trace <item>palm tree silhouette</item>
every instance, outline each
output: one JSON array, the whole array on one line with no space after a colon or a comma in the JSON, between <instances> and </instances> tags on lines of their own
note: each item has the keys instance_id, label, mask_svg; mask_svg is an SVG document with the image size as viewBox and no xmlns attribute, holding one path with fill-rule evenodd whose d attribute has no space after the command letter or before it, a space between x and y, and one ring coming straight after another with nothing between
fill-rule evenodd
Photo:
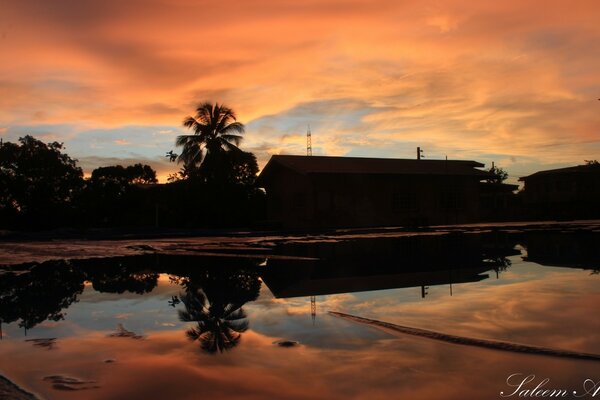
<instances>
[{"instance_id":1,"label":"palm tree silhouette","mask_svg":"<svg viewBox=\"0 0 600 400\"><path fill-rule=\"evenodd\" d=\"M178 161L183 162L187 168L197 168L204 164L204 168L209 168L214 164L218 163L219 155L226 151L241 151L238 146L245 131L244 125L236 120L235 113L223 104L204 102L197 107L195 116L189 116L183 121L183 125L192 130L193 134L177 136L176 146L183 146L182 152L178 157Z\"/></svg>"},{"instance_id":2,"label":"palm tree silhouette","mask_svg":"<svg viewBox=\"0 0 600 400\"><path fill-rule=\"evenodd\" d=\"M186 334L190 340L198 340L203 351L213 354L225 351L237 346L241 338L241 334L247 330L249 325L246 314L242 308L243 303L235 303L226 301L223 296L218 296L211 302L202 289L195 287L188 287L185 294L180 295L181 302L185 305L185 310L179 310L179 318L185 322L197 322L197 326L187 329Z\"/></svg>"}]
</instances>

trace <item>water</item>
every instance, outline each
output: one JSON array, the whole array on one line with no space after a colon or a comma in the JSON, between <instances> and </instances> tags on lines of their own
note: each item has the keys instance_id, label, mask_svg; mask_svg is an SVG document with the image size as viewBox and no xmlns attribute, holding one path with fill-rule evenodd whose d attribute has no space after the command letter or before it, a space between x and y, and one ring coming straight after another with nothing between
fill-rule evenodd
<instances>
[{"instance_id":1,"label":"water","mask_svg":"<svg viewBox=\"0 0 600 400\"><path fill-rule=\"evenodd\" d=\"M239 257L151 254L139 256L52 262L15 268L0 275L0 317L2 321L2 340L0 344L0 372L39 397L50 399L194 399L210 396L214 398L330 399L335 398L487 399L510 395L515 383L530 375L536 376L521 389L531 389L548 377L547 389L576 391L585 398L585 379L600 383L600 362L517 353L453 344L387 330L330 315L331 310L394 324L461 336L596 354L600 354L600 274L600 235L596 233L538 231L523 233L431 234L397 237L307 238L274 242L265 254L248 256L242 249Z\"/></svg>"}]
</instances>

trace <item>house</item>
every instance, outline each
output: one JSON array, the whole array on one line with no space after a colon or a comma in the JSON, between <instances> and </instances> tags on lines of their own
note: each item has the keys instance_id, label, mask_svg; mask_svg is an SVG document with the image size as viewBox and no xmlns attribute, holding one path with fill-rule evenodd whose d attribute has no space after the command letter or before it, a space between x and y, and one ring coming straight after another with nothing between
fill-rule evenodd
<instances>
[{"instance_id":1,"label":"house","mask_svg":"<svg viewBox=\"0 0 600 400\"><path fill-rule=\"evenodd\" d=\"M600 165L593 163L589 164L550 170L540 171L528 176L519 179L524 182L523 197L523 202L529 217L536 218L566 219L581 218L600 218Z\"/></svg>"},{"instance_id":2,"label":"house","mask_svg":"<svg viewBox=\"0 0 600 400\"><path fill-rule=\"evenodd\" d=\"M269 219L285 229L314 229L336 227L355 227L442 224L473 222L479 219L479 182L491 176L488 172L476 169L485 165L474 161L423 160L341 157L274 155L267 163L257 180L258 186L264 188L267 194L267 214Z\"/></svg>"}]
</instances>

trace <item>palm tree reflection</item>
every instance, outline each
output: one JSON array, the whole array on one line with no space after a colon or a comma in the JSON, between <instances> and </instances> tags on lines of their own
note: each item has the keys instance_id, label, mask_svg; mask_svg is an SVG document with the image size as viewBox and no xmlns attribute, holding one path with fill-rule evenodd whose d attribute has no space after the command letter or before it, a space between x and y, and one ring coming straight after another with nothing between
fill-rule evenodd
<instances>
[{"instance_id":1,"label":"palm tree reflection","mask_svg":"<svg viewBox=\"0 0 600 400\"><path fill-rule=\"evenodd\" d=\"M221 299L210 301L202 289L198 288L190 288L181 296L181 300L185 306L185 310L179 310L180 319L185 322L197 322L197 325L188 329L186 334L190 340L199 340L202 350L212 354L225 351L237 346L241 338L241 334L247 330L249 325L246 314L239 304L225 302Z\"/></svg>"},{"instance_id":2,"label":"palm tree reflection","mask_svg":"<svg viewBox=\"0 0 600 400\"><path fill-rule=\"evenodd\" d=\"M198 341L203 351L213 354L231 349L239 344L242 333L248 329L249 323L247 316L242 307L246 302L256 300L260 290L261 283L256 272L248 270L226 271L205 271L195 275L182 283L186 290L178 297L184 305L186 310L179 310L179 318L185 322L197 322L194 326L187 330L186 334L190 340Z\"/></svg>"}]
</instances>

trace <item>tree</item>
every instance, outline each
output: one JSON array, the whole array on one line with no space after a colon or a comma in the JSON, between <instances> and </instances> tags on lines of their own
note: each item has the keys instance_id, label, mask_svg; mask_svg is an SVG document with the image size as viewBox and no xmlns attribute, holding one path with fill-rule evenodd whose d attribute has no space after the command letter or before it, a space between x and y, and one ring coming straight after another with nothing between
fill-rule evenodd
<instances>
[{"instance_id":1,"label":"tree","mask_svg":"<svg viewBox=\"0 0 600 400\"><path fill-rule=\"evenodd\" d=\"M100 167L92 171L90 182L98 184L103 184L112 183L124 186L134 184L150 184L157 183L156 172L148 165L139 163L125 167L118 165L114 166Z\"/></svg>"},{"instance_id":2,"label":"tree","mask_svg":"<svg viewBox=\"0 0 600 400\"><path fill-rule=\"evenodd\" d=\"M88 182L87 190L93 192L94 196L100 196L100 198L110 198L114 199L122 197L130 188L133 184L150 184L157 183L156 172L149 166L138 163L134 165L125 167L120 165L101 167L94 169Z\"/></svg>"},{"instance_id":3,"label":"tree","mask_svg":"<svg viewBox=\"0 0 600 400\"><path fill-rule=\"evenodd\" d=\"M28 135L19 139L19 143L4 142L0 147L0 213L4 220L11 220L21 226L30 225L38 226L51 224L55 221L63 221L83 186L83 172L77 165L77 160L71 158L64 152L63 143L54 142L46 144Z\"/></svg>"},{"instance_id":4,"label":"tree","mask_svg":"<svg viewBox=\"0 0 600 400\"><path fill-rule=\"evenodd\" d=\"M492 166L488 171L489 173L493 175L493 176L487 179L488 184L489 183L495 183L499 184L505 181L508 177L508 173L503 169L494 165L492 165Z\"/></svg>"},{"instance_id":5,"label":"tree","mask_svg":"<svg viewBox=\"0 0 600 400\"><path fill-rule=\"evenodd\" d=\"M241 151L238 147L245 131L244 125L236 120L235 112L222 104L204 102L197 107L195 116L189 116L182 122L185 127L192 130L193 134L177 136L176 146L183 147L182 151L177 160L183 162L187 169L198 168L202 167L205 171L205 176L215 177L222 162L223 153L231 151Z\"/></svg>"},{"instance_id":6,"label":"tree","mask_svg":"<svg viewBox=\"0 0 600 400\"><path fill-rule=\"evenodd\" d=\"M229 172L228 181L235 184L239 184L247 186L253 185L258 173L258 165L257 160L254 154L250 152L238 151L227 153L226 158L228 162L227 168Z\"/></svg>"},{"instance_id":7,"label":"tree","mask_svg":"<svg viewBox=\"0 0 600 400\"><path fill-rule=\"evenodd\" d=\"M148 165L144 165L140 163L136 163L136 164L126 167L126 173L129 179L129 182L133 184L154 184L158 182L156 176L156 172Z\"/></svg>"},{"instance_id":8,"label":"tree","mask_svg":"<svg viewBox=\"0 0 600 400\"><path fill-rule=\"evenodd\" d=\"M87 183L82 200L83 211L82 220L87 220L87 224L99 224L107 226L137 224L143 221L154 220L156 206L151 194L156 187L144 187L139 184L149 185L157 182L156 173L150 166L139 163L125 167L119 165L100 167L93 170L90 178Z\"/></svg>"}]
</instances>

